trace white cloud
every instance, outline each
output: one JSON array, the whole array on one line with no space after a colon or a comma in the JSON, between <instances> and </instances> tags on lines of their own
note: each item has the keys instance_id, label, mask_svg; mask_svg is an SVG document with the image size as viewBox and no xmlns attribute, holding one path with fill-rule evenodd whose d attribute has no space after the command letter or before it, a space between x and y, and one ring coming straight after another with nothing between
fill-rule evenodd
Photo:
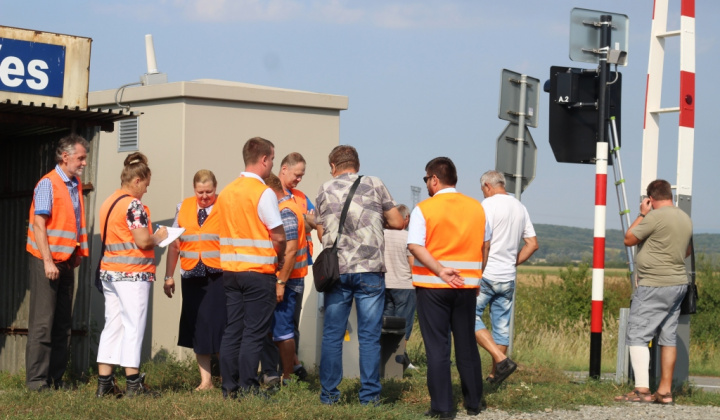
<instances>
[{"instance_id":1,"label":"white cloud","mask_svg":"<svg viewBox=\"0 0 720 420\"><path fill-rule=\"evenodd\" d=\"M226 22L243 21L312 21L343 25L362 23L391 29L455 27L468 27L479 24L482 20L478 12L482 9L474 6L466 7L467 3L451 1L436 2L395 0L391 1L380 1L366 0L361 2L345 0L160 0L164 5L181 10L187 19L194 21Z\"/></svg>"},{"instance_id":2,"label":"white cloud","mask_svg":"<svg viewBox=\"0 0 720 420\"><path fill-rule=\"evenodd\" d=\"M257 0L175 0L174 4L183 10L187 18L191 20L224 22L233 21L287 21L303 15L304 6L301 1L291 0L271 0L267 1Z\"/></svg>"},{"instance_id":3,"label":"white cloud","mask_svg":"<svg viewBox=\"0 0 720 420\"><path fill-rule=\"evenodd\" d=\"M454 27L463 27L478 23L481 19L465 14L456 3L442 2L434 2L429 4L419 3L390 3L374 12L372 18L374 24L383 27L400 29L409 28Z\"/></svg>"}]
</instances>

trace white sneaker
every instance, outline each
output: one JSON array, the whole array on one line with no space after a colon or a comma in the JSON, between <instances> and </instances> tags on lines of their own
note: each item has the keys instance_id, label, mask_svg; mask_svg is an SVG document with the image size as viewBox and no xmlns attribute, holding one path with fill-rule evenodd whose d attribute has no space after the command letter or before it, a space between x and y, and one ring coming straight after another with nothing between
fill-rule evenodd
<instances>
[{"instance_id":1,"label":"white sneaker","mask_svg":"<svg viewBox=\"0 0 720 420\"><path fill-rule=\"evenodd\" d=\"M408 363L407 369L416 370L417 370L417 367L412 364L413 363Z\"/></svg>"}]
</instances>

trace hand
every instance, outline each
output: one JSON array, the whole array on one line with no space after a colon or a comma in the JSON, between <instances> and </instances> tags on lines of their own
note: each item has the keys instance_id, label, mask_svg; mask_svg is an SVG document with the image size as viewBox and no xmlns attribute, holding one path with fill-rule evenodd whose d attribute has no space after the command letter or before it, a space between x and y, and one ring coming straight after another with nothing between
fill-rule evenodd
<instances>
[{"instance_id":1,"label":"hand","mask_svg":"<svg viewBox=\"0 0 720 420\"><path fill-rule=\"evenodd\" d=\"M170 278L165 280L163 288L164 289L164 293L170 298L172 298L175 291L175 284L174 279Z\"/></svg>"},{"instance_id":2,"label":"hand","mask_svg":"<svg viewBox=\"0 0 720 420\"><path fill-rule=\"evenodd\" d=\"M47 278L54 281L58 279L59 277L59 270L53 261L44 261L44 267L46 278Z\"/></svg>"},{"instance_id":3,"label":"hand","mask_svg":"<svg viewBox=\"0 0 720 420\"><path fill-rule=\"evenodd\" d=\"M166 227L165 226L161 226L153 235L156 244L160 243L168 237L168 232Z\"/></svg>"},{"instance_id":4,"label":"hand","mask_svg":"<svg viewBox=\"0 0 720 420\"><path fill-rule=\"evenodd\" d=\"M283 301L285 289L285 284L281 284L277 283L276 286L276 293L277 303L279 303Z\"/></svg>"},{"instance_id":5,"label":"hand","mask_svg":"<svg viewBox=\"0 0 720 420\"><path fill-rule=\"evenodd\" d=\"M448 267L443 267L439 272L439 277L449 285L453 288L463 287L464 283L464 279L460 275L460 271L456 269Z\"/></svg>"},{"instance_id":6,"label":"hand","mask_svg":"<svg viewBox=\"0 0 720 420\"><path fill-rule=\"evenodd\" d=\"M79 255L75 254L73 258L72 265L73 263L73 268L79 267L81 263L82 259L83 258Z\"/></svg>"},{"instance_id":7,"label":"hand","mask_svg":"<svg viewBox=\"0 0 720 420\"><path fill-rule=\"evenodd\" d=\"M647 215L652 209L652 207L651 202L649 198L644 198L640 205L640 213L644 215Z\"/></svg>"}]
</instances>

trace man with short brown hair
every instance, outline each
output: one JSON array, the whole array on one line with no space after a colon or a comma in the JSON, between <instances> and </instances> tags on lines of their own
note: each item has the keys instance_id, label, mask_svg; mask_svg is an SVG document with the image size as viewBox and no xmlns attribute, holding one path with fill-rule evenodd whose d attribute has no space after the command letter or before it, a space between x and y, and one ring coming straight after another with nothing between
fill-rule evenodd
<instances>
[{"instance_id":1,"label":"man with short brown hair","mask_svg":"<svg viewBox=\"0 0 720 420\"><path fill-rule=\"evenodd\" d=\"M358 181L359 158L354 146L342 145L334 148L329 155L329 162L333 178L320 187L317 198L318 217L317 224L318 236L326 249L331 247L337 238L342 209L353 184L359 181L343 226L343 232L338 242L338 252L340 280L324 293L325 309L319 374L321 386L321 403L326 404L336 404L340 398L339 385L342 379L342 348L348 319L354 299L357 311L360 377L361 383L359 394L360 404L378 404L381 387L379 374L380 364L380 341L385 285L384 278L385 268L383 256L384 243L383 228L385 222L391 228L398 229L403 228L404 222L388 190L379 178L371 176L363 176Z\"/></svg>"},{"instance_id":2,"label":"man with short brown hair","mask_svg":"<svg viewBox=\"0 0 720 420\"><path fill-rule=\"evenodd\" d=\"M647 186L647 197L642 200L638 216L626 232L624 242L626 246L639 245L636 263L636 288L632 297L626 339L635 376L635 389L627 394L616 397L615 401L652 402L671 405L674 401L671 390L674 367L677 356L676 335L680 306L687 290L688 276L684 260L691 254L692 221L684 211L674 206L671 186L666 180L654 180ZM650 355L648 345L657 333L661 353L661 379L655 395L649 392L649 369Z\"/></svg>"},{"instance_id":3,"label":"man with short brown hair","mask_svg":"<svg viewBox=\"0 0 720 420\"><path fill-rule=\"evenodd\" d=\"M247 141L243 148L245 171L219 194L215 206L220 215L220 254L224 285L227 301L227 323L221 344L220 361L223 396L235 397L239 392L241 396L259 392L259 384L256 377L263 340L269 332L278 289L275 272L283 266L286 243L285 234L275 193L265 185L263 179L271 174L274 157L274 146L270 141L256 137Z\"/></svg>"}]
</instances>

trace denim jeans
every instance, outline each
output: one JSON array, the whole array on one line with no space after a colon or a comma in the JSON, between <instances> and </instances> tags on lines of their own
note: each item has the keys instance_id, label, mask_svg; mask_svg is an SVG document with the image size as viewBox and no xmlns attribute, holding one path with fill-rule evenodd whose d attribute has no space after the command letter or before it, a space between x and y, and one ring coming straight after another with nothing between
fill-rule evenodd
<instances>
[{"instance_id":1,"label":"denim jeans","mask_svg":"<svg viewBox=\"0 0 720 420\"><path fill-rule=\"evenodd\" d=\"M476 314L475 331L487 328L481 319L484 310L489 304L490 310L490 316L492 327L492 335L493 339L497 345L509 346L509 326L515 286L515 281L507 282L495 282L483 278L480 287L480 292L476 301Z\"/></svg>"},{"instance_id":2,"label":"denim jeans","mask_svg":"<svg viewBox=\"0 0 720 420\"><path fill-rule=\"evenodd\" d=\"M373 403L378 400L381 389L380 378L380 341L385 288L384 273L380 272L341 274L340 281L325 293L325 309L320 366L319 373L321 385L321 403L332 404L338 401L340 397L339 385L343 377L342 354L343 341L354 297L357 311L357 330L359 345L359 359L361 386L358 396L361 404Z\"/></svg>"}]
</instances>

